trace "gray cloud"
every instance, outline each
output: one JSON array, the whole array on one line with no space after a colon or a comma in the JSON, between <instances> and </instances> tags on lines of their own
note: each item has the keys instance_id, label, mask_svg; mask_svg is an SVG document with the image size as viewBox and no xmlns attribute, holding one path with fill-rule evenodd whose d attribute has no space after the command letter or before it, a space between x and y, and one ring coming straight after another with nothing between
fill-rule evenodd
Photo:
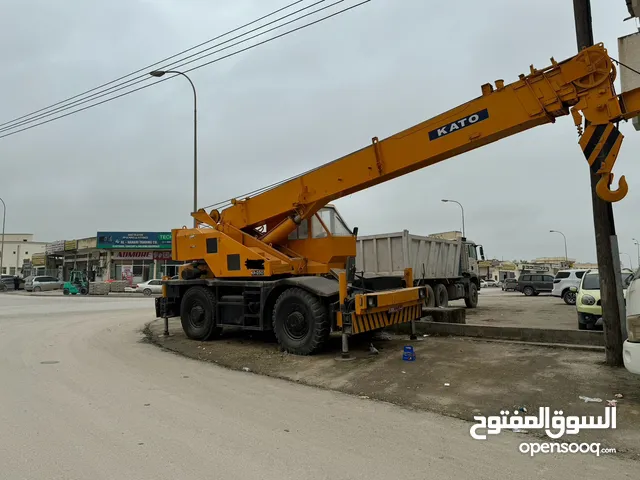
<instances>
[{"instance_id":1,"label":"gray cloud","mask_svg":"<svg viewBox=\"0 0 640 480\"><path fill-rule=\"evenodd\" d=\"M504 0L441 2L375 0L363 8L192 73L199 94L200 204L206 205L291 176L367 145L373 136L385 137L478 96L481 84L501 78L511 82L531 64L546 66L551 56L561 59L576 53L570 1L515 2ZM99 230L169 230L191 221L191 92L185 80L178 78L88 111L0 141L0 194L8 203L7 231L33 231L41 241L88 236ZM596 260L587 167L578 147L575 129L568 116L553 125L541 127L337 201L344 217L364 234L406 229L419 234L460 228L459 208L439 202L442 197L456 198L466 206L468 236L483 244L489 255L505 259L563 255L562 238L547 231L558 228L567 234L570 255L585 261ZM4 5L0 42L13 48L6 50L0 91L1 119L5 121L97 85L200 42L283 5L285 1L236 1L232 2L115 0L108 2L21 0ZM633 219L640 200L640 166L633 162L640 140L629 124L622 127L626 140L615 171L628 176L630 195L615 207L621 251L636 255L630 238L640 234ZM627 14L624 1L593 2L596 37L616 55L616 37L632 32L634 24L621 22Z\"/></svg>"}]
</instances>

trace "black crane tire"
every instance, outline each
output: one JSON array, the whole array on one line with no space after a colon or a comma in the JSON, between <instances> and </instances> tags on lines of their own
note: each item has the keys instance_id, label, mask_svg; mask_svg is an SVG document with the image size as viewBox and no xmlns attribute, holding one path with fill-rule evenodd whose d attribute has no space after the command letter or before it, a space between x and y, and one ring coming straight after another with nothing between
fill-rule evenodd
<instances>
[{"instance_id":1,"label":"black crane tire","mask_svg":"<svg viewBox=\"0 0 640 480\"><path fill-rule=\"evenodd\" d=\"M281 348L288 353L299 355L310 355L322 350L329 336L330 330L330 322L326 307L318 297L300 288L289 288L280 294L275 304L273 312L273 330Z\"/></svg>"},{"instance_id":2,"label":"black crane tire","mask_svg":"<svg viewBox=\"0 0 640 480\"><path fill-rule=\"evenodd\" d=\"M181 303L180 316L183 329L188 338L195 340L209 340L220 335L222 329L217 326L217 322L215 317L216 309L216 299L215 295L209 288L202 286L193 286L184 293Z\"/></svg>"}]
</instances>

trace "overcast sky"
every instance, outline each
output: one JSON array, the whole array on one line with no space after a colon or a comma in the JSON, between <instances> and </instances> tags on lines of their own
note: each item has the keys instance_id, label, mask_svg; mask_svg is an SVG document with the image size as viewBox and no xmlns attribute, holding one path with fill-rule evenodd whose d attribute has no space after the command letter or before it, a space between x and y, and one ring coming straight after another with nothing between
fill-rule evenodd
<instances>
[{"instance_id":1,"label":"overcast sky","mask_svg":"<svg viewBox=\"0 0 640 480\"><path fill-rule=\"evenodd\" d=\"M372 136L385 137L479 96L481 84L501 78L512 82L531 65L547 66L551 55L560 60L576 53L572 2L553 0L530 2L499 0L440 2L420 0L374 0L366 6L191 73L199 95L199 199L202 206L250 191L329 161L368 144ZM42 242L91 236L98 230L165 231L190 223L192 201L192 95L185 78L177 78L101 106L13 136L0 139L0 195L7 203L7 232L33 232ZM406 230L419 235L461 228L459 207L439 202L443 198L456 199L465 205L467 236L484 245L487 256L508 259L564 255L563 238L548 231L557 228L567 235L570 256L590 262L596 260L587 163L581 153L571 117L564 117L555 124L534 129L335 202L350 226L359 226L361 235ZM63 0L5 0L0 21L0 44L5 45L0 83L0 124L148 65L290 3L286 0ZM640 165L637 161L640 137L629 123L620 127L626 138L614 172L627 175L629 195L614 207L621 251L637 256L631 237L640 237ZM617 37L634 32L623 0L592 0L595 35L617 57Z\"/></svg>"}]
</instances>

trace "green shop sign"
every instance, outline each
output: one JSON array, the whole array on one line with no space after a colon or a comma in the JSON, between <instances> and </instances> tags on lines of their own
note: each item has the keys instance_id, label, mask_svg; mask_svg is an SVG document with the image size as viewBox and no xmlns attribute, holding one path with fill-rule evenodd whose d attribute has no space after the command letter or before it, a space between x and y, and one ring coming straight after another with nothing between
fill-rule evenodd
<instances>
[{"instance_id":1,"label":"green shop sign","mask_svg":"<svg viewBox=\"0 0 640 480\"><path fill-rule=\"evenodd\" d=\"M102 249L137 250L171 250L172 236L171 232L97 232L97 248Z\"/></svg>"}]
</instances>

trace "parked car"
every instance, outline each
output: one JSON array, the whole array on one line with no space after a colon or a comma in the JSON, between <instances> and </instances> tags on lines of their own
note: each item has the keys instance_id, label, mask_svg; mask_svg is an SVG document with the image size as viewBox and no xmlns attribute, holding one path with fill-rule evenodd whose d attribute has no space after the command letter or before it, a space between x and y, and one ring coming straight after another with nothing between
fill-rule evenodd
<instances>
[{"instance_id":1,"label":"parked car","mask_svg":"<svg viewBox=\"0 0 640 480\"><path fill-rule=\"evenodd\" d=\"M599 272L596 270L588 270L583 276L580 285L577 290L576 303L578 318L578 328L582 330L589 329L602 329L603 322L602 315ZM628 270L622 270L622 278L623 294L626 298L627 289L633 277L633 273ZM577 287L572 287L573 291Z\"/></svg>"},{"instance_id":2,"label":"parked car","mask_svg":"<svg viewBox=\"0 0 640 480\"><path fill-rule=\"evenodd\" d=\"M623 357L625 368L632 373L640 375L640 268L634 276L626 292L626 323L628 338L623 345Z\"/></svg>"},{"instance_id":3,"label":"parked car","mask_svg":"<svg viewBox=\"0 0 640 480\"><path fill-rule=\"evenodd\" d=\"M149 280L145 282L132 286L136 292L142 293L146 296L149 296L155 293L157 294L162 293L162 281L158 279L152 279L154 280Z\"/></svg>"},{"instance_id":4,"label":"parked car","mask_svg":"<svg viewBox=\"0 0 640 480\"><path fill-rule=\"evenodd\" d=\"M488 286L486 281L484 280L480 280L480 286L481 290L483 288L487 288L487 286Z\"/></svg>"},{"instance_id":5,"label":"parked car","mask_svg":"<svg viewBox=\"0 0 640 480\"><path fill-rule=\"evenodd\" d=\"M14 277L13 275L9 275L3 274L4 275L0 275L0 291L13 290L14 290Z\"/></svg>"},{"instance_id":6,"label":"parked car","mask_svg":"<svg viewBox=\"0 0 640 480\"><path fill-rule=\"evenodd\" d=\"M27 277L25 284L25 290L29 292L37 292L55 290L63 288L64 282L54 277L50 276L33 276L31 277Z\"/></svg>"},{"instance_id":7,"label":"parked car","mask_svg":"<svg viewBox=\"0 0 640 480\"><path fill-rule=\"evenodd\" d=\"M497 287L499 286L499 282L495 281L497 280L490 279L486 279L485 282L487 287Z\"/></svg>"},{"instance_id":8,"label":"parked car","mask_svg":"<svg viewBox=\"0 0 640 480\"><path fill-rule=\"evenodd\" d=\"M513 278L507 278L503 280L502 285L502 290L505 291L510 291L508 290L515 291L518 283L517 279Z\"/></svg>"},{"instance_id":9,"label":"parked car","mask_svg":"<svg viewBox=\"0 0 640 480\"><path fill-rule=\"evenodd\" d=\"M576 293L571 290L571 287L578 287L586 271L583 269L572 269L570 270L561 270L557 272L553 282L553 289L551 293L554 296L562 298L567 305L576 305Z\"/></svg>"},{"instance_id":10,"label":"parked car","mask_svg":"<svg viewBox=\"0 0 640 480\"><path fill-rule=\"evenodd\" d=\"M538 295L543 292L551 292L553 289L553 283L554 277L549 274L542 274L539 273L535 274L521 274L517 283L517 290L522 292L527 296Z\"/></svg>"}]
</instances>

